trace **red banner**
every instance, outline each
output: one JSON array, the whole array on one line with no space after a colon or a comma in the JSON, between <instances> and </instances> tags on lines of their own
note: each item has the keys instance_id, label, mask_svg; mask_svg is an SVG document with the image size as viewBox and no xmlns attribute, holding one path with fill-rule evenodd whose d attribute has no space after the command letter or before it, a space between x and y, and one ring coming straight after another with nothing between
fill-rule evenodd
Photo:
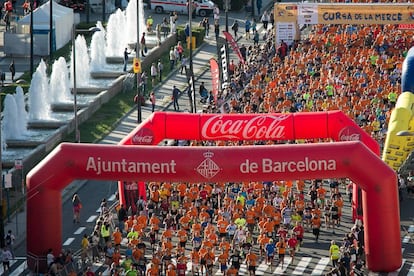
<instances>
[{"instance_id":1,"label":"red banner","mask_svg":"<svg viewBox=\"0 0 414 276\"><path fill-rule=\"evenodd\" d=\"M237 55L241 62L242 63L244 64L246 62L241 54L239 47L237 43L233 37L229 32L223 31L223 33L226 39L230 44L233 50Z\"/></svg>"},{"instance_id":2,"label":"red banner","mask_svg":"<svg viewBox=\"0 0 414 276\"><path fill-rule=\"evenodd\" d=\"M210 61L210 68L212 79L212 90L214 98L215 103L217 103L217 97L219 90L219 66L217 62L214 58L211 58Z\"/></svg>"}]
</instances>

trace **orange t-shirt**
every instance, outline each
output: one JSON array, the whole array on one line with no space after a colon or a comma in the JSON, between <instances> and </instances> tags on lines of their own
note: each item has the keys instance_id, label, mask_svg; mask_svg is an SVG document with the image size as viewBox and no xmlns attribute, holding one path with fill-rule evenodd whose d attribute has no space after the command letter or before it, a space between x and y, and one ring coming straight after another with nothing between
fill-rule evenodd
<instances>
[{"instance_id":1,"label":"orange t-shirt","mask_svg":"<svg viewBox=\"0 0 414 276\"><path fill-rule=\"evenodd\" d=\"M255 253L251 252L246 255L246 261L249 266L256 266L257 260L257 255Z\"/></svg>"},{"instance_id":2,"label":"orange t-shirt","mask_svg":"<svg viewBox=\"0 0 414 276\"><path fill-rule=\"evenodd\" d=\"M122 233L118 231L114 231L112 235L113 239L115 245L121 244L122 240Z\"/></svg>"}]
</instances>

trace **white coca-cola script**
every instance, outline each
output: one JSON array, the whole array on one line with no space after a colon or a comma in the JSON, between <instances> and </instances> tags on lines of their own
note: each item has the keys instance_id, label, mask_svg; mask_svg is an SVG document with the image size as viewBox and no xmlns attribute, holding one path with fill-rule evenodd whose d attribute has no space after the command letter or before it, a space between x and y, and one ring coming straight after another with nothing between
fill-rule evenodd
<instances>
[{"instance_id":1,"label":"white coca-cola script","mask_svg":"<svg viewBox=\"0 0 414 276\"><path fill-rule=\"evenodd\" d=\"M149 135L141 136L135 135L132 140L133 142L133 144L152 144L153 138L153 137Z\"/></svg>"},{"instance_id":2,"label":"white coca-cola script","mask_svg":"<svg viewBox=\"0 0 414 276\"><path fill-rule=\"evenodd\" d=\"M342 141L359 141L360 139L360 133L357 133L359 132L353 130L348 127L346 127L341 130L339 134L339 140Z\"/></svg>"},{"instance_id":3,"label":"white coca-cola script","mask_svg":"<svg viewBox=\"0 0 414 276\"><path fill-rule=\"evenodd\" d=\"M222 115L216 115L218 116L213 116L206 121L202 127L201 134L204 139L230 139L253 140L277 140L285 138L286 135L285 130L285 125L282 124L289 115L277 116L256 116L249 119L234 119L227 117L227 118Z\"/></svg>"}]
</instances>

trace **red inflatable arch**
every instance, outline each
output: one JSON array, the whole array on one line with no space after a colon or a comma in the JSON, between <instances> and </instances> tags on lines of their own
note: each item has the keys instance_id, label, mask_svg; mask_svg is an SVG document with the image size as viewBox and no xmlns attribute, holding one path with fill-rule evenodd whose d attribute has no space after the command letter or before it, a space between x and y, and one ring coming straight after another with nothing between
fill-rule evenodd
<instances>
[{"instance_id":1,"label":"red inflatable arch","mask_svg":"<svg viewBox=\"0 0 414 276\"><path fill-rule=\"evenodd\" d=\"M119 145L158 145L163 139L214 140L291 140L300 139L329 138L335 141L343 141L358 140L362 142L376 154L380 156L380 149L378 143L341 111L329 111L329 112L274 114L198 114L158 112L154 113L121 141ZM352 205L353 219L361 218L359 191L354 184ZM127 205L132 201L127 199L131 197L130 191L128 198L125 194L125 181L118 181L118 187L121 204ZM143 190L144 182L138 182L138 188ZM141 191L140 195L145 195Z\"/></svg>"},{"instance_id":2,"label":"red inflatable arch","mask_svg":"<svg viewBox=\"0 0 414 276\"><path fill-rule=\"evenodd\" d=\"M36 268L35 260L39 257L44 257L48 248L52 248L56 252L60 251L62 246L62 206L61 191L75 179L118 180L134 181L138 178L150 181L185 181L196 182L284 180L289 179L339 178L348 177L365 191L363 199L366 253L368 269L377 272L389 272L398 269L402 263L397 182L397 175L372 150L359 141L346 141L348 142L267 146L221 147L173 147L123 146L62 143L27 175L27 243L28 265L31 270ZM326 125L330 114L325 112L324 116L316 115L314 120L300 116L286 116L290 122L289 128L283 128L287 139L303 139L305 129L294 130L298 118L307 127L329 137ZM237 125L250 122L249 128L244 133L248 136L256 126L256 133L283 133L275 122L273 128L266 128L264 124L254 123L238 115L241 121ZM216 129L224 129L230 127L230 123L216 123L217 127L206 134L217 133ZM186 115L190 117L198 117L199 122L206 121L202 115ZM257 115L262 118L270 117L278 121L281 116ZM342 121L340 120L335 133L340 133ZM233 135L239 127L234 126L228 135ZM170 114L163 114L152 118L167 118ZM185 124L193 126L194 121L189 120ZM189 128L181 128L186 133L190 133ZM360 140L366 139L361 133ZM320 122L326 123L321 128Z\"/></svg>"}]
</instances>

